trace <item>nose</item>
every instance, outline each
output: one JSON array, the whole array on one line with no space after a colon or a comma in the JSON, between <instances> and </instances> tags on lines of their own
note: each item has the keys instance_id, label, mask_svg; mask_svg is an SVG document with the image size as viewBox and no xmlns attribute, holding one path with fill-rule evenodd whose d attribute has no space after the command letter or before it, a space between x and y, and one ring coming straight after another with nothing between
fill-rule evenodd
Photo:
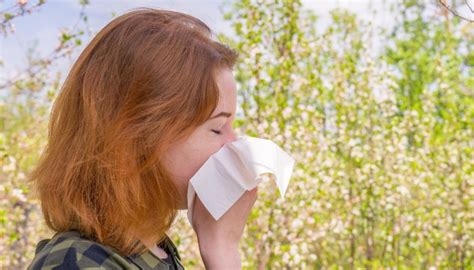
<instances>
[{"instance_id":1,"label":"nose","mask_svg":"<svg viewBox=\"0 0 474 270\"><path fill-rule=\"evenodd\" d=\"M230 140L231 142L237 140L238 138L237 134L236 133L232 127L230 134Z\"/></svg>"},{"instance_id":2,"label":"nose","mask_svg":"<svg viewBox=\"0 0 474 270\"><path fill-rule=\"evenodd\" d=\"M238 139L238 135L236 133L233 128L230 128L230 130L227 134L227 135L224 140L222 144L222 146L223 146L228 143L235 141Z\"/></svg>"}]
</instances>

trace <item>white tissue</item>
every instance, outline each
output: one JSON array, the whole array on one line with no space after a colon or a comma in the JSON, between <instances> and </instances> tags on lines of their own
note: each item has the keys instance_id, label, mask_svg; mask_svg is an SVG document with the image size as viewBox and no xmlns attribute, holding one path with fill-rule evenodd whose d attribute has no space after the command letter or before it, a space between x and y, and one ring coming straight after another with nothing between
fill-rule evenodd
<instances>
[{"instance_id":1,"label":"white tissue","mask_svg":"<svg viewBox=\"0 0 474 270\"><path fill-rule=\"evenodd\" d=\"M198 195L203 204L216 221L242 196L245 191L254 189L262 180L262 174L269 173L276 182L282 199L286 191L291 176L295 161L292 157L272 141L244 135L246 136L239 136L238 140L225 144L221 149L212 155L210 157L189 181L187 193L188 209L187 214L189 222L192 226L192 215L195 196Z\"/></svg>"}]
</instances>

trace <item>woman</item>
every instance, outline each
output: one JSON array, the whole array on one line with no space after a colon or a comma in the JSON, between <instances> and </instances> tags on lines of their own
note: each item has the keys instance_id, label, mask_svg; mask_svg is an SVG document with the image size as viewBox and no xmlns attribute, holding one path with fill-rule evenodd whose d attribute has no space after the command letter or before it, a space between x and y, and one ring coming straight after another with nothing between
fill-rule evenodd
<instances>
[{"instance_id":1,"label":"woman","mask_svg":"<svg viewBox=\"0 0 474 270\"><path fill-rule=\"evenodd\" d=\"M44 239L37 244L35 257L28 269L76 269L94 267L105 269L184 269L176 247L166 233L173 223L179 209L187 209L186 193L189 180L211 155L227 143L237 139L232 127L236 109L236 86L232 72L237 56L235 51L212 39L212 33L208 26L198 19L182 13L141 7L116 18L101 30L85 49L73 66L52 108L47 146L37 166L30 176L38 194L47 226L57 233L50 239ZM206 269L242 269L238 247L248 215L257 197L257 189L245 193L222 218L216 222L196 196L192 225L197 235L201 257Z\"/></svg>"}]
</instances>

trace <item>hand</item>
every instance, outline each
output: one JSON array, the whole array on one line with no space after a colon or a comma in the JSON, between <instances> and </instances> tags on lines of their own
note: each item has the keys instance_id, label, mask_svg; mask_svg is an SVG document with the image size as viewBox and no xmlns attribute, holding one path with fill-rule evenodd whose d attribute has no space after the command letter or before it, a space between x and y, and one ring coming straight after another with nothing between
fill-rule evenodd
<instances>
[{"instance_id":1,"label":"hand","mask_svg":"<svg viewBox=\"0 0 474 270\"><path fill-rule=\"evenodd\" d=\"M197 234L201 256L205 265L206 269L241 269L241 265L240 256L238 251L239 241L242 236L246 221L257 198L258 186L253 189L245 192L227 212L220 218L216 221L204 206L196 194L192 218L193 228Z\"/></svg>"}]
</instances>

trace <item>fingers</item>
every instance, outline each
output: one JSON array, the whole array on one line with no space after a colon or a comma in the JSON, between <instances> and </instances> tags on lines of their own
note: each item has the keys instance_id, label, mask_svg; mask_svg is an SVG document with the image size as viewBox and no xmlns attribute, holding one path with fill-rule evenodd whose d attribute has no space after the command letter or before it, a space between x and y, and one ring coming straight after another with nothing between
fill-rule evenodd
<instances>
[{"instance_id":1,"label":"fingers","mask_svg":"<svg viewBox=\"0 0 474 270\"><path fill-rule=\"evenodd\" d=\"M246 193L247 199L246 199L253 207L253 205L255 202L258 196L258 186L254 188L254 189L246 191Z\"/></svg>"},{"instance_id":2,"label":"fingers","mask_svg":"<svg viewBox=\"0 0 474 270\"><path fill-rule=\"evenodd\" d=\"M255 187L255 188L249 191L250 194L256 198L258 193L258 186Z\"/></svg>"}]
</instances>

